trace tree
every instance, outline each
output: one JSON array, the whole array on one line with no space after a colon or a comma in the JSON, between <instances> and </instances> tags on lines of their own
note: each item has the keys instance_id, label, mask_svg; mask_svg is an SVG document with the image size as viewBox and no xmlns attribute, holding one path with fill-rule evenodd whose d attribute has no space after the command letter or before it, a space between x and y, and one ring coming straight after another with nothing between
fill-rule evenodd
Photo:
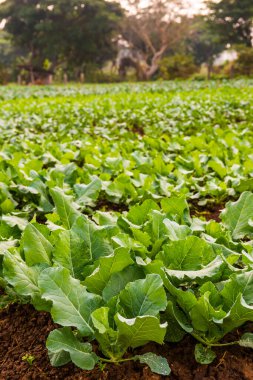
<instances>
[{"instance_id":1,"label":"tree","mask_svg":"<svg viewBox=\"0 0 253 380\"><path fill-rule=\"evenodd\" d=\"M150 79L157 71L159 67L159 63L166 52L173 50L183 41L188 31L189 19L183 15L184 4L184 0L154 0L147 6L143 8L140 0L133 0L128 2L135 7L135 12L127 15L122 33L123 38L128 42L130 49L135 50L137 54L128 57L137 69L139 79Z\"/></svg>"},{"instance_id":2,"label":"tree","mask_svg":"<svg viewBox=\"0 0 253 380\"><path fill-rule=\"evenodd\" d=\"M252 45L252 39L253 17L253 0L222 0L217 3L209 0L207 4L210 11L209 20L210 26L212 31L220 36L220 42L227 44L243 44L249 47L253 46Z\"/></svg>"},{"instance_id":3,"label":"tree","mask_svg":"<svg viewBox=\"0 0 253 380\"><path fill-rule=\"evenodd\" d=\"M192 21L191 33L187 40L188 44L188 48L195 58L195 63L198 65L206 64L208 73L208 79L210 79L213 68L214 61L217 56L226 49L226 44L220 41L220 35L214 32L210 26L209 20L204 16L196 16Z\"/></svg>"},{"instance_id":4,"label":"tree","mask_svg":"<svg viewBox=\"0 0 253 380\"><path fill-rule=\"evenodd\" d=\"M117 33L118 28L123 12L119 4L102 0L8 0L0 5L0 17L6 20L5 30L11 35L13 44L23 49L31 68L31 80L33 80L32 75L33 67L36 66L42 67L46 59L52 62L53 66L64 63L67 68L82 68L85 63L94 62L100 66L115 53L113 40L113 36Z\"/></svg>"}]
</instances>

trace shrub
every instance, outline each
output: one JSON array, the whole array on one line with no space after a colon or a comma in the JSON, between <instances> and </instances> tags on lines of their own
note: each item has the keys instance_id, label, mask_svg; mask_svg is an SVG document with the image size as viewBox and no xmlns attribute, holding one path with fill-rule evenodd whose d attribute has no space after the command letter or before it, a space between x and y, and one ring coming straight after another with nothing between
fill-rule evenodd
<instances>
[{"instance_id":1,"label":"shrub","mask_svg":"<svg viewBox=\"0 0 253 380\"><path fill-rule=\"evenodd\" d=\"M175 55L163 58L159 66L160 76L164 79L188 78L194 73L197 71L197 67L194 63L194 60L192 56L188 55L181 54L177 54Z\"/></svg>"},{"instance_id":2,"label":"shrub","mask_svg":"<svg viewBox=\"0 0 253 380\"><path fill-rule=\"evenodd\" d=\"M235 64L234 69L235 74L239 75L252 76L253 76L253 48L247 47L249 48L244 48L239 50L239 53L238 58Z\"/></svg>"}]
</instances>

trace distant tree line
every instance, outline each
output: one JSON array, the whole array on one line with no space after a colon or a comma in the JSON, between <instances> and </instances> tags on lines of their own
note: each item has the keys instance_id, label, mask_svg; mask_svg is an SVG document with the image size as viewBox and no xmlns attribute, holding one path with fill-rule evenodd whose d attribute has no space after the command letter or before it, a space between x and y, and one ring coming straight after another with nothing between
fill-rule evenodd
<instances>
[{"instance_id":1,"label":"distant tree line","mask_svg":"<svg viewBox=\"0 0 253 380\"><path fill-rule=\"evenodd\" d=\"M185 10L185 0L152 0L149 5L143 8L140 0L128 0L129 6L126 10L117 1L93 0L7 0L0 4L0 20L4 26L0 33L0 81L14 81L17 77L28 82L50 81L51 76L65 80L124 80L130 71L140 80L149 80L159 77L166 79L191 76L203 64L207 66L208 77L212 74L214 61L221 52L230 47L238 51L238 59L234 66L230 67L231 73L253 75L253 51L252 47L253 27L253 0L236 0L206 1L207 11L202 15L189 16Z\"/></svg>"}]
</instances>

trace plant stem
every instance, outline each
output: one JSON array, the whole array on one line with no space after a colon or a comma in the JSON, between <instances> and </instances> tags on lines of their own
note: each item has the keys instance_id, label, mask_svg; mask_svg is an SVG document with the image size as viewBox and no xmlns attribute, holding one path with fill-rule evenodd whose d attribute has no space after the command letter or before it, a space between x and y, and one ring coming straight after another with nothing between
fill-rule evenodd
<instances>
[{"instance_id":1,"label":"plant stem","mask_svg":"<svg viewBox=\"0 0 253 380\"><path fill-rule=\"evenodd\" d=\"M118 363L125 362L133 360L133 358L121 359L115 360L111 359L107 359L99 357L99 359L103 362L108 363L112 363L116 364Z\"/></svg>"},{"instance_id":2,"label":"plant stem","mask_svg":"<svg viewBox=\"0 0 253 380\"><path fill-rule=\"evenodd\" d=\"M207 346L212 347L221 347L237 345L240 343L237 341L226 343L211 343L206 341L197 335L198 334L191 333L192 336L197 340Z\"/></svg>"}]
</instances>

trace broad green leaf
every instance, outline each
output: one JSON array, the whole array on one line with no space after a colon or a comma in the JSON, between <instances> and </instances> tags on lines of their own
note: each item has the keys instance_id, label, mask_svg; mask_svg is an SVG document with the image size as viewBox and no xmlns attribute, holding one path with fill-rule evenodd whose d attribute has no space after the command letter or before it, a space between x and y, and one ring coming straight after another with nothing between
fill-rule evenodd
<instances>
[{"instance_id":1,"label":"broad green leaf","mask_svg":"<svg viewBox=\"0 0 253 380\"><path fill-rule=\"evenodd\" d=\"M145 353L147 354L140 355L136 355L133 360L138 360L143 364L147 364L150 368L153 373L157 373L157 374L165 376L169 376L171 372L168 362L165 357L158 356L152 353Z\"/></svg>"},{"instance_id":2,"label":"broad green leaf","mask_svg":"<svg viewBox=\"0 0 253 380\"><path fill-rule=\"evenodd\" d=\"M79 239L83 241L85 246L84 254L86 258L90 258L93 262L97 260L101 257L108 256L113 253L113 249L111 245L107 241L104 235L104 231L100 230L94 223L83 217L78 217L73 225L72 230L79 238Z\"/></svg>"},{"instance_id":3,"label":"broad green leaf","mask_svg":"<svg viewBox=\"0 0 253 380\"><path fill-rule=\"evenodd\" d=\"M253 322L253 306L246 303L242 295L240 294L239 293L234 303L223 322L223 326L222 326L224 333L224 335L229 332L244 324L246 322Z\"/></svg>"},{"instance_id":4,"label":"broad green leaf","mask_svg":"<svg viewBox=\"0 0 253 380\"><path fill-rule=\"evenodd\" d=\"M182 197L176 197L166 198L162 199L161 204L161 206L164 212L170 216L173 217L174 220L178 222L189 222L190 220L189 207L187 202L184 196L180 196Z\"/></svg>"},{"instance_id":5,"label":"broad green leaf","mask_svg":"<svg viewBox=\"0 0 253 380\"><path fill-rule=\"evenodd\" d=\"M58 215L59 215L63 225L66 229L70 229L74 223L78 216L80 216L80 212L78 211L76 206L72 200L72 197L69 196L64 193L62 189L55 187L57 188L51 189L50 188L50 193L53 199Z\"/></svg>"},{"instance_id":6,"label":"broad green leaf","mask_svg":"<svg viewBox=\"0 0 253 380\"><path fill-rule=\"evenodd\" d=\"M130 265L134 263L130 256L129 251L124 248L118 248L112 255L105 257L100 258L98 266L92 274L85 279L84 283L87 287L89 291L101 295L109 280L114 273L121 272L125 268Z\"/></svg>"},{"instance_id":7,"label":"broad green leaf","mask_svg":"<svg viewBox=\"0 0 253 380\"><path fill-rule=\"evenodd\" d=\"M220 326L216 326L216 324L222 325L223 321L227 314L225 311L220 308L215 309L211 304L209 298L211 293L207 292L201 296L197 301L197 302L190 311L189 313L192 323L193 328L197 331L203 332L207 333L213 337L217 334L218 337L219 335Z\"/></svg>"},{"instance_id":8,"label":"broad green leaf","mask_svg":"<svg viewBox=\"0 0 253 380\"><path fill-rule=\"evenodd\" d=\"M162 344L165 336L167 324L160 324L159 319L153 316L139 316L136 318L131 319L127 319L123 317L119 314L115 315L115 320L119 333L119 343L123 346L135 348L144 345L150 341L153 341L157 343Z\"/></svg>"},{"instance_id":9,"label":"broad green leaf","mask_svg":"<svg viewBox=\"0 0 253 380\"><path fill-rule=\"evenodd\" d=\"M253 350L253 334L251 333L246 333L242 335L238 343L239 343L240 346L248 348L252 348Z\"/></svg>"},{"instance_id":10,"label":"broad green leaf","mask_svg":"<svg viewBox=\"0 0 253 380\"><path fill-rule=\"evenodd\" d=\"M249 224L249 220L253 217L253 193L249 192L244 192L240 197L237 202L231 202L227 203L225 210L221 213L221 217L222 221L226 228L230 230L232 234L233 239L241 239L247 236L252 237L253 235L253 227Z\"/></svg>"},{"instance_id":11,"label":"broad green leaf","mask_svg":"<svg viewBox=\"0 0 253 380\"><path fill-rule=\"evenodd\" d=\"M172 301L168 301L168 304L164 316L163 314L163 318L168 324L166 336L166 340L170 342L178 342L182 340L186 333L190 333L194 330L193 329L186 317L184 313L177 307L176 303Z\"/></svg>"},{"instance_id":12,"label":"broad green leaf","mask_svg":"<svg viewBox=\"0 0 253 380\"><path fill-rule=\"evenodd\" d=\"M3 215L1 218L1 220L5 222L8 226L12 227L12 228L16 226L22 231L25 229L28 223L28 221L24 218L18 217L20 216L10 215Z\"/></svg>"},{"instance_id":13,"label":"broad green leaf","mask_svg":"<svg viewBox=\"0 0 253 380\"><path fill-rule=\"evenodd\" d=\"M77 234L72 230L65 230L60 232L53 251L53 258L55 263L62 266L70 271L71 276L78 279L83 279L82 273L85 265L91 260L90 255L87 251L85 242L81 239L79 235Z\"/></svg>"},{"instance_id":14,"label":"broad green leaf","mask_svg":"<svg viewBox=\"0 0 253 380\"><path fill-rule=\"evenodd\" d=\"M22 296L30 296L35 307L39 310L48 310L49 308L48 303L41 299L41 293L38 284L38 278L40 274L46 267L41 266L37 266L29 267L22 259L18 253L14 251L13 253L7 252L5 254L3 262L3 271L4 277L10 285L12 285L17 293Z\"/></svg>"},{"instance_id":15,"label":"broad green leaf","mask_svg":"<svg viewBox=\"0 0 253 380\"><path fill-rule=\"evenodd\" d=\"M98 358L95 353L92 352L92 347L90 343L83 343L78 340L69 327L65 327L60 329L54 330L49 334L47 341L47 347L49 351L50 355L51 364L59 366L68 363L70 358L76 366L84 370L92 370L95 366L98 361ZM61 355L59 357L54 355ZM62 354L65 353L65 355Z\"/></svg>"},{"instance_id":16,"label":"broad green leaf","mask_svg":"<svg viewBox=\"0 0 253 380\"><path fill-rule=\"evenodd\" d=\"M195 358L197 362L203 365L207 365L212 363L216 357L216 355L215 353L211 348L203 346L202 344L196 344L195 349Z\"/></svg>"},{"instance_id":17,"label":"broad green leaf","mask_svg":"<svg viewBox=\"0 0 253 380\"><path fill-rule=\"evenodd\" d=\"M219 258L214 259L212 262L201 269L199 270L191 270L185 271L165 269L165 272L168 278L176 281L182 283L186 281L191 281L195 280L199 283L203 283L204 280L208 280L210 279L218 281L222 276L223 270L225 266L224 262Z\"/></svg>"},{"instance_id":18,"label":"broad green leaf","mask_svg":"<svg viewBox=\"0 0 253 380\"><path fill-rule=\"evenodd\" d=\"M74 189L77 194L78 197L77 202L82 205L91 205L94 203L91 201L94 201L98 198L100 190L101 190L102 186L100 179L96 177L94 180L87 185L83 184L78 184L74 185Z\"/></svg>"},{"instance_id":19,"label":"broad green leaf","mask_svg":"<svg viewBox=\"0 0 253 380\"><path fill-rule=\"evenodd\" d=\"M138 205L131 207L131 208L127 215L127 217L131 223L135 224L136 225L142 225L147 220L148 216L149 213L153 210L159 210L159 208L156 203L153 200L149 199L145 201L140 205Z\"/></svg>"},{"instance_id":20,"label":"broad green leaf","mask_svg":"<svg viewBox=\"0 0 253 380\"><path fill-rule=\"evenodd\" d=\"M191 232L191 229L187 226L182 225L182 226L175 222L165 218L163 222L166 228L166 234L169 238L172 241L176 241L185 239Z\"/></svg>"},{"instance_id":21,"label":"broad green leaf","mask_svg":"<svg viewBox=\"0 0 253 380\"><path fill-rule=\"evenodd\" d=\"M202 269L211 262L215 259L216 255L213 250L211 245L199 238L195 236L188 236L184 240L176 241L172 242L163 246L163 252L157 255L158 259L163 261L166 268L179 271L196 271Z\"/></svg>"},{"instance_id":22,"label":"broad green leaf","mask_svg":"<svg viewBox=\"0 0 253 380\"><path fill-rule=\"evenodd\" d=\"M224 286L220 293L223 299L224 306L228 310L234 305L239 294L241 294L245 300L249 305L253 304L253 271L249 271L251 272L247 272L239 274L233 274L228 281L224 283Z\"/></svg>"},{"instance_id":23,"label":"broad green leaf","mask_svg":"<svg viewBox=\"0 0 253 380\"><path fill-rule=\"evenodd\" d=\"M91 312L101 306L101 297L87 292L86 287L81 285L79 281L71 277L68 270L64 268L49 268L42 272L39 278L39 287L42 293L42 297L47 300L52 302L53 305L51 311L52 316L55 322L60 324L63 326L72 326L77 328L83 336L89 336L93 334L93 330L91 324Z\"/></svg>"},{"instance_id":24,"label":"broad green leaf","mask_svg":"<svg viewBox=\"0 0 253 380\"><path fill-rule=\"evenodd\" d=\"M109 319L110 317L109 315L110 311L109 307L103 307L94 311L91 315L95 331L95 336L99 344L100 349L106 357L110 358L111 360L116 361L117 359L121 359L125 352L127 348L124 344L123 347L118 340L119 332L114 330L110 325Z\"/></svg>"},{"instance_id":25,"label":"broad green leaf","mask_svg":"<svg viewBox=\"0 0 253 380\"><path fill-rule=\"evenodd\" d=\"M6 240L0 241L0 255L4 255L4 252L10 248L17 246L18 242L18 240L16 239L12 239L10 240Z\"/></svg>"},{"instance_id":26,"label":"broad green leaf","mask_svg":"<svg viewBox=\"0 0 253 380\"><path fill-rule=\"evenodd\" d=\"M142 269L136 265L131 265L124 269L120 272L116 273L114 273L108 281L103 291L103 299L108 302L111 298L117 295L124 289L127 284L134 281L145 277L145 275Z\"/></svg>"},{"instance_id":27,"label":"broad green leaf","mask_svg":"<svg viewBox=\"0 0 253 380\"><path fill-rule=\"evenodd\" d=\"M126 285L125 289L120 292L119 299L119 303L122 308L125 317L130 318L147 315L154 316L158 315L160 311L164 311L166 309L167 301L166 294L164 289L162 280L160 276L156 274L150 274L144 279L137 280Z\"/></svg>"},{"instance_id":28,"label":"broad green leaf","mask_svg":"<svg viewBox=\"0 0 253 380\"><path fill-rule=\"evenodd\" d=\"M45 263L49 265L51 264L51 254L53 247L52 245L36 227L32 224L28 224L24 231L22 238L22 244L24 252L25 258L26 263L30 266L36 265L37 264L41 264Z\"/></svg>"}]
</instances>

